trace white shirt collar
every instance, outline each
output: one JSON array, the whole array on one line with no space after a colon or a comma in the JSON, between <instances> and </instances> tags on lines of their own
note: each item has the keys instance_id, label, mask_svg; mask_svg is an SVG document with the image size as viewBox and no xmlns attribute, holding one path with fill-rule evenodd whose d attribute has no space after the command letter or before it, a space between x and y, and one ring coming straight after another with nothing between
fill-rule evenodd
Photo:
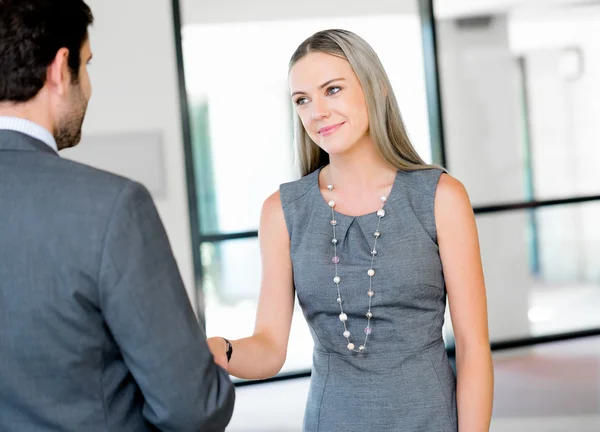
<instances>
[{"instance_id":1,"label":"white shirt collar","mask_svg":"<svg viewBox=\"0 0 600 432\"><path fill-rule=\"evenodd\" d=\"M0 130L9 130L22 133L43 142L50 147L56 152L58 152L56 141L52 134L47 130L38 124L26 119L16 117L4 116L0 116Z\"/></svg>"}]
</instances>

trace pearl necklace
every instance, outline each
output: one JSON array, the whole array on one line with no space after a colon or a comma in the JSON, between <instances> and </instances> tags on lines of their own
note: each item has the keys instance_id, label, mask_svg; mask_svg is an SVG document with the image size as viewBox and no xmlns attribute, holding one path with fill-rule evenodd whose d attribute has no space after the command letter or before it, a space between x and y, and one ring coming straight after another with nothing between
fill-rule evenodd
<instances>
[{"instance_id":1,"label":"pearl necklace","mask_svg":"<svg viewBox=\"0 0 600 432\"><path fill-rule=\"evenodd\" d=\"M340 262L337 252L337 248L338 240L336 236L336 229L337 223L335 216L334 208L336 204L332 199L328 204L331 209L331 219L330 223L333 230L333 237L332 242L334 250L334 255L332 259L335 270L335 274L333 281L337 289L337 302L340 308L339 320L343 323L344 329L343 335L347 342L347 349L356 352L362 352L366 350L367 343L369 336L372 332L371 323L373 316L371 309L372 303L372 299L375 294L372 287L372 280L375 274L373 267L374 260L377 253L377 241L381 235L380 228L381 220L385 215L384 205L387 200L387 196L382 196L380 199L382 203L381 209L377 211L378 221L376 230L374 233L374 245L371 254L371 264L367 274L369 277L369 290L367 291L368 303L368 309L366 315L367 321L367 325L364 330L365 336L364 343L356 349L354 344L351 339L351 334L347 327L348 317L344 311L340 288L341 277L338 274L338 265ZM333 185L329 184L326 189L333 192Z\"/></svg>"}]
</instances>

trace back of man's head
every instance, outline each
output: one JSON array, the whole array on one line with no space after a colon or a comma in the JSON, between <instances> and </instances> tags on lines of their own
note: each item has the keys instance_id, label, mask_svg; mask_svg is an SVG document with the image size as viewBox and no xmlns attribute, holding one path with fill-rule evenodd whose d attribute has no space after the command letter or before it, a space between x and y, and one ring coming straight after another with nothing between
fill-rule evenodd
<instances>
[{"instance_id":1,"label":"back of man's head","mask_svg":"<svg viewBox=\"0 0 600 432\"><path fill-rule=\"evenodd\" d=\"M46 81L47 70L61 48L65 48L69 50L68 65L74 82L78 81L81 58L80 51L88 36L88 28L93 22L92 12L83 0L0 0L0 103L5 102L24 103L34 98L43 87Z\"/></svg>"}]
</instances>

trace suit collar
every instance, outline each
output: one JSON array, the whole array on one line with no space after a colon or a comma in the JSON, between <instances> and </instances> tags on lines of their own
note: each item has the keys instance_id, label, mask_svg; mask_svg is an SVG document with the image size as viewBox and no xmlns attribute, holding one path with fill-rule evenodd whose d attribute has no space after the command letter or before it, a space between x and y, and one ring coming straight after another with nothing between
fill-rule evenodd
<instances>
[{"instance_id":1,"label":"suit collar","mask_svg":"<svg viewBox=\"0 0 600 432\"><path fill-rule=\"evenodd\" d=\"M58 152L58 147L54 137L49 130L34 122L25 118L12 116L0 116L0 130L10 130L23 133L44 143L51 147L56 152Z\"/></svg>"},{"instance_id":2,"label":"suit collar","mask_svg":"<svg viewBox=\"0 0 600 432\"><path fill-rule=\"evenodd\" d=\"M58 155L50 146L43 142L24 133L10 130L0 130L0 151L39 151L58 156Z\"/></svg>"}]
</instances>

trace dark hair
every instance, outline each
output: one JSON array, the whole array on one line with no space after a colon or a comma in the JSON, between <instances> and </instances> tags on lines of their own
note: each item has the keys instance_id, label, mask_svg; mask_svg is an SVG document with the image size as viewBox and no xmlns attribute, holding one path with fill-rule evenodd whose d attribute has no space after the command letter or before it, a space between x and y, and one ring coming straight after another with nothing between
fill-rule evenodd
<instances>
[{"instance_id":1,"label":"dark hair","mask_svg":"<svg viewBox=\"0 0 600 432\"><path fill-rule=\"evenodd\" d=\"M88 28L93 22L93 15L88 5L82 0L0 0L0 102L25 102L35 97L44 85L48 68L61 48L67 48L69 52L68 65L74 82L78 81L81 58L80 51L88 36Z\"/></svg>"}]
</instances>

